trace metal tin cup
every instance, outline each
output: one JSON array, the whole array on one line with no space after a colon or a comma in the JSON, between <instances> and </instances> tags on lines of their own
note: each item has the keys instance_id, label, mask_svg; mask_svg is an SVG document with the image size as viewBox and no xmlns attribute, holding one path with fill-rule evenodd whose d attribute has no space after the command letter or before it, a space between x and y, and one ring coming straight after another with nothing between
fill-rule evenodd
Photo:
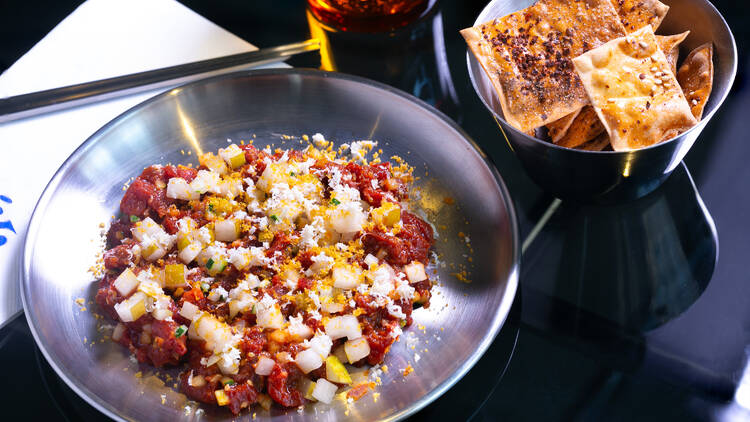
<instances>
[{"instance_id":1,"label":"metal tin cup","mask_svg":"<svg viewBox=\"0 0 750 422\"><path fill-rule=\"evenodd\" d=\"M528 175L542 188L561 199L568 199L584 202L615 202L631 200L644 196L660 186L683 159L705 126L724 101L734 81L737 65L737 53L734 38L725 20L708 0L662 0L671 8L658 30L661 34L676 34L690 29L690 34L680 47L682 58L694 48L706 42L713 42L714 79L712 92L704 110L704 116L696 126L676 137L642 149L631 151L589 151L564 148L549 142L531 137L514 128L504 120L497 94L482 68L471 53L467 51L467 63L470 77L476 92L498 123L505 140L520 160ZM493 0L483 9L473 25L477 25L522 9L534 4L534 0Z\"/></svg>"}]
</instances>

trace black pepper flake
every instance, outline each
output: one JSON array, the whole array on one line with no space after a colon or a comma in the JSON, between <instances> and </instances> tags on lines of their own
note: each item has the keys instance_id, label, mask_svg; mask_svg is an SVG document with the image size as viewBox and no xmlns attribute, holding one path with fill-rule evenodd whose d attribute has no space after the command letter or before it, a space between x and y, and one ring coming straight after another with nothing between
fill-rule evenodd
<instances>
[{"instance_id":1,"label":"black pepper flake","mask_svg":"<svg viewBox=\"0 0 750 422\"><path fill-rule=\"evenodd\" d=\"M648 100L646 103L646 108L647 110L650 109L651 104Z\"/></svg>"},{"instance_id":2,"label":"black pepper flake","mask_svg":"<svg viewBox=\"0 0 750 422\"><path fill-rule=\"evenodd\" d=\"M639 79L641 80L645 79L645 74L641 73L639 75Z\"/></svg>"}]
</instances>

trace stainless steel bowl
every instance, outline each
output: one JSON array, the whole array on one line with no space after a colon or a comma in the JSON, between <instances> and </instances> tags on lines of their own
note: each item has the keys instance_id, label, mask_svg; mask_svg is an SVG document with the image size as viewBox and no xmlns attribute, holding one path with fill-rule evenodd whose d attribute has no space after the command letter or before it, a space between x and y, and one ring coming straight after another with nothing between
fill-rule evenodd
<instances>
[{"instance_id":1,"label":"stainless steel bowl","mask_svg":"<svg viewBox=\"0 0 750 422\"><path fill-rule=\"evenodd\" d=\"M557 146L551 143L531 137L512 127L504 120L497 95L481 67L472 54L467 52L469 74L476 92L498 123L505 140L518 157L530 177L541 187L559 198L590 202L614 202L638 198L654 190L666 179L681 161L726 97L734 81L737 64L737 54L734 38L725 20L708 0L661 0L670 6L669 12L657 32L664 34L672 34L690 30L690 34L680 47L682 57L694 48L706 42L712 42L714 47L714 78L713 89L699 124L688 131L670 140L640 150L624 152L606 151L599 152L574 150ZM493 0L485 7L476 20L475 25L480 24L530 6L535 0Z\"/></svg>"},{"instance_id":2,"label":"stainless steel bowl","mask_svg":"<svg viewBox=\"0 0 750 422\"><path fill-rule=\"evenodd\" d=\"M103 339L98 327L107 320L93 317L97 307L90 303L97 287L93 276L87 272L99 248L100 224L117 213L124 183L153 163L197 163L196 152L216 150L228 140L254 139L256 145L299 146L300 138L283 140L281 136L323 133L327 138L343 142L360 139L378 139L386 157L399 153L415 166L423 192L416 204L438 225L448 227L438 231L437 251L448 265L438 268L440 281L431 308L414 312L415 323L394 346L386 360L390 370L383 374L377 401L371 393L347 409L345 401L307 406L303 412L274 410L257 414L262 418L301 420L315 416L316 420L396 420L406 417L434 400L467 372L492 342L505 319L517 290L519 249L517 226L510 197L499 175L465 133L441 113L415 98L384 85L351 76L302 70L273 70L244 72L205 80L167 92L139 105L110 122L91 137L63 164L46 188L32 216L24 248L22 290L25 313L39 347L55 370L76 392L108 416L124 420L197 420L195 412L186 412L185 398L151 374L152 367L134 364L124 348ZM227 410L206 406L201 420L233 420ZM460 265L470 270L472 283L463 283L451 275ZM467 233L474 251L472 263L467 261L468 246L458 232ZM418 341L414 350L405 344L406 333L413 333ZM399 371L411 363L415 373L404 378ZM447 195L455 199L455 206L442 201Z\"/></svg>"}]
</instances>

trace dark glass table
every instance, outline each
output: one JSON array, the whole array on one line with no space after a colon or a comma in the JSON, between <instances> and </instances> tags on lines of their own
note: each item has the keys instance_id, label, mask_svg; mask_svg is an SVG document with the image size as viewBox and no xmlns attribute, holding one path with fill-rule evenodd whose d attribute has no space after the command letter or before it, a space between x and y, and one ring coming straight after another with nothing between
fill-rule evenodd
<instances>
[{"instance_id":1,"label":"dark glass table","mask_svg":"<svg viewBox=\"0 0 750 422\"><path fill-rule=\"evenodd\" d=\"M424 99L455 119L492 158L513 196L524 243L519 291L509 318L486 355L455 387L411 419L418 420L711 420L730 421L750 419L750 368L745 376L750 350L750 277L745 265L750 255L750 190L749 141L750 92L746 72L750 39L749 13L741 3L724 0L714 2L733 29L739 50L739 70L733 91L683 162L663 186L642 199L625 204L598 206L561 202L541 190L526 175L501 136L497 126L471 88L465 64L466 47L457 30L471 25L486 1L441 1L425 18L391 35L336 34L308 19L302 0L240 2L228 0L183 0L187 6L226 29L262 47L297 41L313 35L326 38L326 51L290 59L293 66L333 69L381 80ZM96 420L105 418L79 398L57 377L36 348L23 316L0 328L0 360L7 369L1 395L6 411L21 412L30 420ZM0 24L8 35L0 52L0 67L9 65L81 2L10 0L0 16ZM35 15L38 19L33 27L22 24Z\"/></svg>"}]
</instances>

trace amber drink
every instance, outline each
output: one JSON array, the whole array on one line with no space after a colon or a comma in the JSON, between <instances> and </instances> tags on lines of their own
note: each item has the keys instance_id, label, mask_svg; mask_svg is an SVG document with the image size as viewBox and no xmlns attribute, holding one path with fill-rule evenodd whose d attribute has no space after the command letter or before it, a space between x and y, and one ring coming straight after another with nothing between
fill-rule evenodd
<instances>
[{"instance_id":1,"label":"amber drink","mask_svg":"<svg viewBox=\"0 0 750 422\"><path fill-rule=\"evenodd\" d=\"M320 22L342 31L369 32L381 32L396 29L407 25L423 15L436 0L307 0L310 11Z\"/></svg>"}]
</instances>

